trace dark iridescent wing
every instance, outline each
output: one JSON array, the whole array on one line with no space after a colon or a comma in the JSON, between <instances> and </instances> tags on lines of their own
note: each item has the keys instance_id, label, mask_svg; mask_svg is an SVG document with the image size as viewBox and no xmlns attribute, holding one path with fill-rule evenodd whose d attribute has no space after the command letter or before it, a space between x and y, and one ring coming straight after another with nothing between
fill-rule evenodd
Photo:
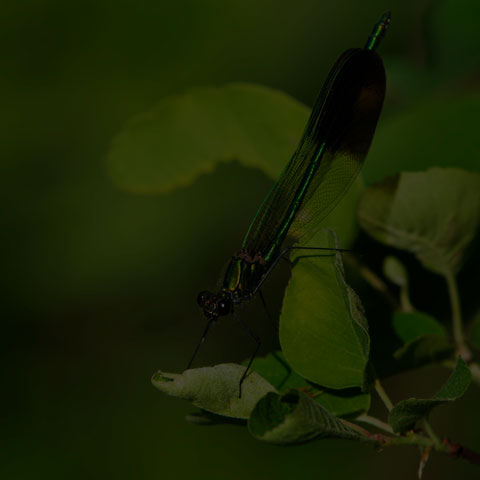
<instances>
[{"instance_id":1,"label":"dark iridescent wing","mask_svg":"<svg viewBox=\"0 0 480 480\"><path fill-rule=\"evenodd\" d=\"M319 223L334 207L344 195L356 177L364 161L371 143L382 106L385 93L385 73L382 61L374 51L365 49L349 49L340 57L330 72L315 105L302 138L292 158L259 209L241 246L252 255L259 254L268 261L274 257L285 240L295 242L304 235L314 233Z\"/></svg>"}]
</instances>

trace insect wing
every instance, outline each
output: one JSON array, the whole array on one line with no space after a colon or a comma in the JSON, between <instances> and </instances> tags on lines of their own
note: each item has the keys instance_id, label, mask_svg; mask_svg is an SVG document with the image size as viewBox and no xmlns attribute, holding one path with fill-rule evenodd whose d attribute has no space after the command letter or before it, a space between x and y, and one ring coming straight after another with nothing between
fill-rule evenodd
<instances>
[{"instance_id":1,"label":"insect wing","mask_svg":"<svg viewBox=\"0 0 480 480\"><path fill-rule=\"evenodd\" d=\"M349 49L341 56L332 69L320 93L297 149L278 180L264 201L251 224L242 246L248 252L261 254L267 261L275 256L285 239L290 243L296 242L306 234L312 235L319 228L319 224L342 198L356 177L364 161L371 143L382 106L385 93L385 73L382 61L374 51L362 49Z\"/></svg>"}]
</instances>

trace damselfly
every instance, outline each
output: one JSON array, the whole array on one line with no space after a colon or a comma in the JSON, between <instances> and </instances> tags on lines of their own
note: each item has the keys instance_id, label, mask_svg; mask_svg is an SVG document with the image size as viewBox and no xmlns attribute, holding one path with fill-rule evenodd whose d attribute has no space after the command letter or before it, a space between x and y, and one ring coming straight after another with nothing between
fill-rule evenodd
<instances>
[{"instance_id":1,"label":"damselfly","mask_svg":"<svg viewBox=\"0 0 480 480\"><path fill-rule=\"evenodd\" d=\"M304 133L294 154L261 205L244 238L240 250L233 255L225 272L221 288L218 293L204 291L199 294L197 300L207 319L207 325L190 361L190 367L211 326L219 317L234 313L235 307L259 294L263 302L260 290L263 283L282 257L292 248L308 248L297 246L300 240L315 233L320 223L331 211L345 194L358 174L369 150L384 100L386 83L384 67L381 59L375 50L385 34L390 22L390 13L386 12L374 27L364 47L351 49L343 53L332 68L316 101ZM260 345L259 337L241 320L243 326L255 341L256 346L249 363L240 381L240 388ZM321 247L314 248L307 249L327 250Z\"/></svg>"}]
</instances>

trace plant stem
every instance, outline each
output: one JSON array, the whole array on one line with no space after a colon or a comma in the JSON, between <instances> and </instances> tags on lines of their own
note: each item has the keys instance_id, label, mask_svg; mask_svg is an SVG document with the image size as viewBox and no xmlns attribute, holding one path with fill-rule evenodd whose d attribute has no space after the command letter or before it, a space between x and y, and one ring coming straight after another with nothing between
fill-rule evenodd
<instances>
[{"instance_id":1,"label":"plant stem","mask_svg":"<svg viewBox=\"0 0 480 480\"><path fill-rule=\"evenodd\" d=\"M362 415L358 417L355 420L360 422L369 424L383 431L392 435L393 433L392 427L390 425L375 417L367 415Z\"/></svg>"},{"instance_id":2,"label":"plant stem","mask_svg":"<svg viewBox=\"0 0 480 480\"><path fill-rule=\"evenodd\" d=\"M434 432L430 424L426 418L423 422L425 430L432 441L436 450L442 450L442 443Z\"/></svg>"},{"instance_id":3,"label":"plant stem","mask_svg":"<svg viewBox=\"0 0 480 480\"><path fill-rule=\"evenodd\" d=\"M471 354L465 342L463 332L462 317L461 313L460 300L456 279L453 273L448 269L444 274L448 289L450 299L452 316L452 330L455 344L459 355L467 362L471 359Z\"/></svg>"},{"instance_id":4,"label":"plant stem","mask_svg":"<svg viewBox=\"0 0 480 480\"><path fill-rule=\"evenodd\" d=\"M410 301L410 299L408 289L408 285L404 286L402 286L400 290L400 300L401 310L408 313L410 312L414 312L415 309L413 307Z\"/></svg>"},{"instance_id":5,"label":"plant stem","mask_svg":"<svg viewBox=\"0 0 480 480\"><path fill-rule=\"evenodd\" d=\"M433 442L431 439L419 434L410 434L410 435L391 437L390 436L385 444L389 446L394 445L407 445L418 446L426 448L433 446ZM442 445L442 451L446 450Z\"/></svg>"},{"instance_id":6,"label":"plant stem","mask_svg":"<svg viewBox=\"0 0 480 480\"><path fill-rule=\"evenodd\" d=\"M398 309L398 303L394 296L391 293L387 285L377 274L364 264L357 259L350 255L351 256L345 256L344 263L352 267L357 269L359 273L368 284L382 295L386 299L393 309Z\"/></svg>"},{"instance_id":7,"label":"plant stem","mask_svg":"<svg viewBox=\"0 0 480 480\"><path fill-rule=\"evenodd\" d=\"M376 379L375 384L375 389L377 393L386 407L388 411L391 411L393 407L393 403L392 402L385 391L381 383L378 379Z\"/></svg>"},{"instance_id":8,"label":"plant stem","mask_svg":"<svg viewBox=\"0 0 480 480\"><path fill-rule=\"evenodd\" d=\"M388 435L377 433L372 433L353 423L342 420L344 424L353 429L362 435L364 441L376 444L379 447L384 447L402 445L416 446L428 451L433 450L449 455L452 458L462 459L476 465L480 465L480 454L459 444L453 444L446 438L442 441L436 436L427 420L424 421L425 430L428 435L428 437L420 433L409 432L404 435ZM373 425L379 428L384 423L374 417L363 416L356 419ZM426 462L426 458L422 461Z\"/></svg>"}]
</instances>

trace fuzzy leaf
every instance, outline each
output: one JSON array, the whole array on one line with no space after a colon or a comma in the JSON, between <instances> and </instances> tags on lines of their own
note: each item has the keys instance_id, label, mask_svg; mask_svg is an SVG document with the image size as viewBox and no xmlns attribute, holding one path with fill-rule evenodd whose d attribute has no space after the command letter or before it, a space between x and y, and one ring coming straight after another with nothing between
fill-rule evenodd
<instances>
[{"instance_id":1,"label":"fuzzy leaf","mask_svg":"<svg viewBox=\"0 0 480 480\"><path fill-rule=\"evenodd\" d=\"M245 370L244 366L233 364L222 364L212 367L207 367L187 370L181 374L156 372L152 378L153 385L161 391L169 395L183 399L202 409L215 414L230 417L244 419L248 418L257 401L267 393L276 391L274 387L255 372L250 372L242 384L242 395L239 399L239 381Z\"/></svg>"},{"instance_id":2,"label":"fuzzy leaf","mask_svg":"<svg viewBox=\"0 0 480 480\"><path fill-rule=\"evenodd\" d=\"M347 426L340 420L303 393L296 390L291 390L284 394L269 393L257 403L248 422L248 427L251 434L258 439L270 443L284 445L303 443L321 437L328 437L358 440L362 439L361 435Z\"/></svg>"},{"instance_id":3,"label":"fuzzy leaf","mask_svg":"<svg viewBox=\"0 0 480 480\"><path fill-rule=\"evenodd\" d=\"M433 398L429 399L420 399L412 398L398 402L389 414L389 422L395 432L404 432L414 427L415 423L423 418L427 417L431 410L439 405L456 400L464 394L470 384L471 376L470 370L463 360L459 357L454 371L446 382Z\"/></svg>"}]
</instances>

